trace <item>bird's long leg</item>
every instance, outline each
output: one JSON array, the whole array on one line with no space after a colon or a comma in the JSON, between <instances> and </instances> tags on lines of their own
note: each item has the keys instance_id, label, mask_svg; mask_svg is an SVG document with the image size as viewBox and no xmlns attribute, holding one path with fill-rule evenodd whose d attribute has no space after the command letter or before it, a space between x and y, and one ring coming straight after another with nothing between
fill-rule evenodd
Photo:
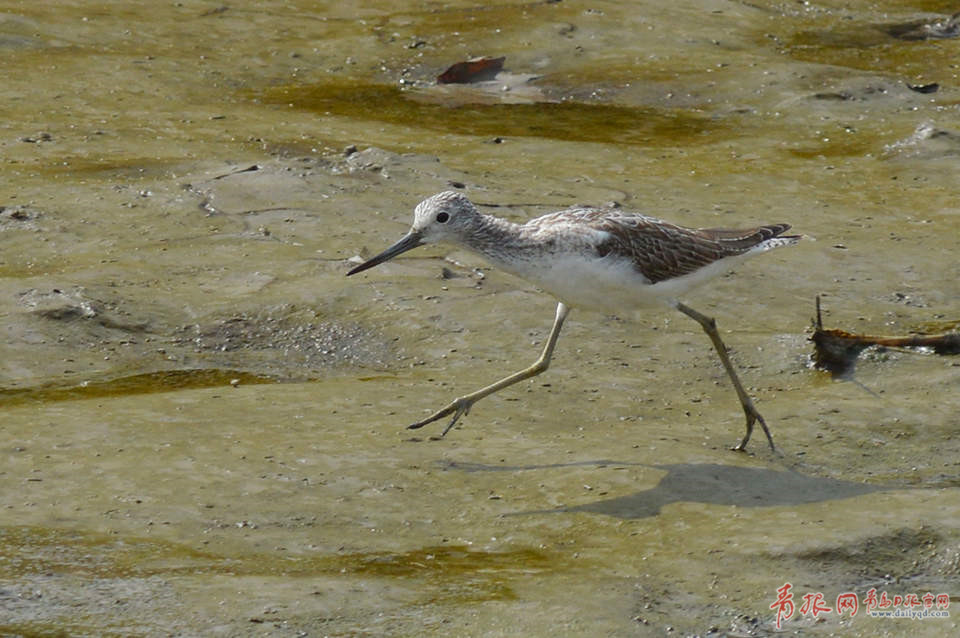
<instances>
[{"instance_id":1,"label":"bird's long leg","mask_svg":"<svg viewBox=\"0 0 960 638\"><path fill-rule=\"evenodd\" d=\"M675 307L680 311L698 322L711 340L734 386L746 416L746 433L742 441L732 449L740 451L744 450L751 436L755 422L759 422L768 440L771 450L775 451L773 440L764 418L760 414L755 407L751 399L744 389L729 359L726 347L717 331L715 319L708 317L681 303L677 303Z\"/></svg>"},{"instance_id":2,"label":"bird's long leg","mask_svg":"<svg viewBox=\"0 0 960 638\"><path fill-rule=\"evenodd\" d=\"M474 403L485 397L513 384L537 375L547 370L564 321L569 311L568 307L561 302L557 307L555 320L545 346L539 358L530 366L476 391L456 399L450 404L423 420L408 426L408 429L417 429L443 418L452 413L453 417L441 434L442 437L453 427L460 417L467 414Z\"/></svg>"}]
</instances>

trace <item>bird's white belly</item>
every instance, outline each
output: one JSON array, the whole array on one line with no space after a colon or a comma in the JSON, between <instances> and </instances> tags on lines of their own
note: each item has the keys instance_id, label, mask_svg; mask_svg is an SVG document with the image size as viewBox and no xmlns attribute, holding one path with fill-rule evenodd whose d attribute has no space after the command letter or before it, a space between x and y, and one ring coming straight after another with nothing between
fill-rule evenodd
<instances>
[{"instance_id":1,"label":"bird's white belly","mask_svg":"<svg viewBox=\"0 0 960 638\"><path fill-rule=\"evenodd\" d=\"M590 258L570 255L552 255L549 259L539 262L529 262L509 265L508 270L542 288L569 306L598 310L615 314L639 308L669 303L670 299L663 297L655 287L626 260L620 259Z\"/></svg>"},{"instance_id":2,"label":"bird's white belly","mask_svg":"<svg viewBox=\"0 0 960 638\"><path fill-rule=\"evenodd\" d=\"M500 264L507 270L531 282L547 291L569 306L597 310L613 314L666 305L672 306L689 290L729 270L751 253L715 262L686 275L651 284L627 259L585 257L577 255L551 255L547 260Z\"/></svg>"}]
</instances>

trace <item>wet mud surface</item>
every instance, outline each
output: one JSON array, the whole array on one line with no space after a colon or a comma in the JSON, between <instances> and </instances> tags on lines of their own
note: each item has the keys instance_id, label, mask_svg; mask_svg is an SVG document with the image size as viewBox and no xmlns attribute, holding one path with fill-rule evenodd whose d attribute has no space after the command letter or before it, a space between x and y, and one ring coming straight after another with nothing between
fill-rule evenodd
<instances>
[{"instance_id":1,"label":"wet mud surface","mask_svg":"<svg viewBox=\"0 0 960 638\"><path fill-rule=\"evenodd\" d=\"M955 3L569 2L534 3L176 3L144 9L127 3L8 3L0 8L4 108L0 136L0 634L19 636L318 636L775 635L777 589L791 582L798 611L806 593L821 592L831 609L843 592L960 596L960 399L960 360L921 351L868 349L844 381L810 367L815 295L824 301L824 324L863 334L934 334L957 329L960 267L956 255L960 130ZM532 287L455 248L424 247L348 280L344 273L402 236L420 199L451 187L463 191L486 212L518 221L575 204L618 205L689 226L734 227L786 221L809 240L747 263L684 300L716 320L743 380L770 425L779 454L754 439L744 455L728 450L742 436L744 416L700 326L670 310L620 318L573 310L548 373L483 400L441 441L442 423L413 433L403 428L459 396L533 362L549 330L555 302ZM816 636L941 636L956 633L956 617L913 620L870 617L861 613L794 614L783 630ZM435 77L453 64L477 56L506 57L503 73L475 85L436 85Z\"/></svg>"}]
</instances>

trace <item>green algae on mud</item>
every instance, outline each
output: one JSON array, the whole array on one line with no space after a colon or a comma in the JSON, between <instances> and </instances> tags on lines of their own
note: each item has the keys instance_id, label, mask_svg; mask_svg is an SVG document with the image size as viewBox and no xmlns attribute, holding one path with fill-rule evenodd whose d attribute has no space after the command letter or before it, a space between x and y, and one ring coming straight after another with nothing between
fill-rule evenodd
<instances>
[{"instance_id":1,"label":"green algae on mud","mask_svg":"<svg viewBox=\"0 0 960 638\"><path fill-rule=\"evenodd\" d=\"M39 402L46 403L165 392L242 384L246 385L278 382L275 378L243 371L215 369L185 369L143 373L111 379L67 386L57 385L34 388L0 388L0 405L9 406L31 402Z\"/></svg>"},{"instance_id":2,"label":"green algae on mud","mask_svg":"<svg viewBox=\"0 0 960 638\"><path fill-rule=\"evenodd\" d=\"M508 581L512 578L563 568L556 557L541 549L517 548L491 552L455 544L422 547L401 552L375 551L348 552L307 556L286 556L248 552L234 556L199 550L179 543L145 537L115 536L103 533L42 527L0 527L0 579L16 579L43 573L69 573L92 579L168 577L206 575L307 578L321 575L347 578L412 579L422 581L432 593L432 601L464 602L515 599Z\"/></svg>"},{"instance_id":3,"label":"green algae on mud","mask_svg":"<svg viewBox=\"0 0 960 638\"><path fill-rule=\"evenodd\" d=\"M568 101L525 104L486 103L446 104L442 95L428 95L418 90L404 90L392 85L338 82L315 85L287 85L269 88L249 95L269 105L283 105L324 115L333 115L420 128L441 133L479 136L536 137L565 141L652 146L673 146L698 143L713 143L736 136L743 129L736 117L726 120L716 119L694 109L673 110Z\"/></svg>"},{"instance_id":4,"label":"green algae on mud","mask_svg":"<svg viewBox=\"0 0 960 638\"><path fill-rule=\"evenodd\" d=\"M956 46L937 39L906 41L895 37L896 25L850 21L835 13L828 12L822 17L803 20L808 28L799 28L782 37L763 34L758 36L758 42L769 42L772 37L781 51L798 61L887 74L904 78L943 77L944 70L955 69ZM955 70L950 73L955 79L957 75Z\"/></svg>"}]
</instances>

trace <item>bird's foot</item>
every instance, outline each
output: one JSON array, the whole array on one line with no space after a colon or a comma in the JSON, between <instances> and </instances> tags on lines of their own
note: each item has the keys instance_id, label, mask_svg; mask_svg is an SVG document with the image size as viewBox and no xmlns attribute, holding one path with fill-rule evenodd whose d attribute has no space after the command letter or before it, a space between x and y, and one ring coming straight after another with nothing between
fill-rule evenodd
<instances>
[{"instance_id":1,"label":"bird's foot","mask_svg":"<svg viewBox=\"0 0 960 638\"><path fill-rule=\"evenodd\" d=\"M771 451L777 452L776 448L772 440L772 436L764 419L756 409L752 402L742 404L746 418L746 434L740 443L731 449L735 451L745 451L748 442L752 434L755 422L760 424L767 438Z\"/></svg>"},{"instance_id":2,"label":"bird's foot","mask_svg":"<svg viewBox=\"0 0 960 638\"><path fill-rule=\"evenodd\" d=\"M427 418L407 426L407 429L418 429L426 425L443 418L452 413L454 416L439 436L444 437L453 427L462 416L468 414L473 402L465 397L459 397L443 408Z\"/></svg>"}]
</instances>

